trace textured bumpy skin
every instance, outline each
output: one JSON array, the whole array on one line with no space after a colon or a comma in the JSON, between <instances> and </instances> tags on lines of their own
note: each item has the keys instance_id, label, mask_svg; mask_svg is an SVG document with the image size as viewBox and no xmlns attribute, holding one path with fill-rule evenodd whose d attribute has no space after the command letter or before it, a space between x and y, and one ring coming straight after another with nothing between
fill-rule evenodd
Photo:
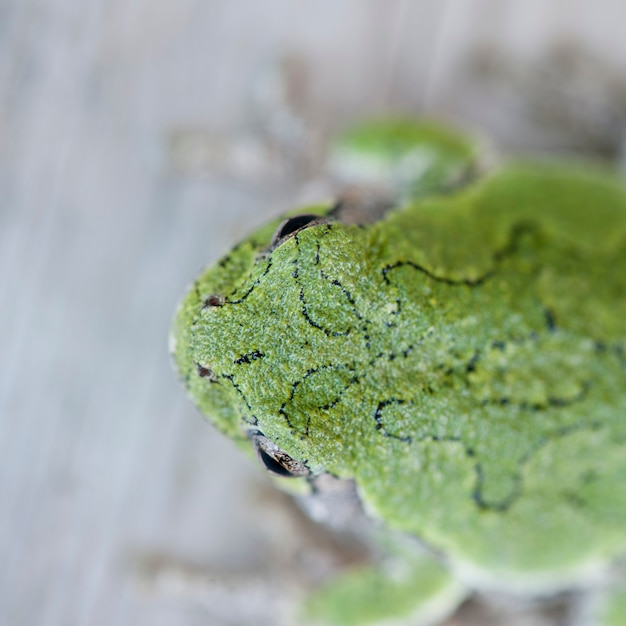
<instances>
[{"instance_id":1,"label":"textured bumpy skin","mask_svg":"<svg viewBox=\"0 0 626 626\"><path fill-rule=\"evenodd\" d=\"M593 567L619 558L626 546L626 188L611 175L572 166L521 163L509 165L446 195L431 195L399 206L371 225L346 225L334 220L331 206L306 207L298 212L323 216L269 246L278 221L255 233L199 278L178 311L173 330L175 361L198 407L224 432L250 450L247 432L259 432L311 471L354 479L367 510L395 529L419 536L458 569L484 583L570 584Z\"/></svg>"}]
</instances>

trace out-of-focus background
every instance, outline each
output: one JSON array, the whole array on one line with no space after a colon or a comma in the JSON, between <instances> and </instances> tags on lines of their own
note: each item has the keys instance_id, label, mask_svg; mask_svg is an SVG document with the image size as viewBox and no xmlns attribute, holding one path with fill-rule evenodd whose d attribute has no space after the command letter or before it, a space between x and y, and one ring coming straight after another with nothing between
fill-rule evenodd
<instances>
[{"instance_id":1,"label":"out-of-focus background","mask_svg":"<svg viewBox=\"0 0 626 626\"><path fill-rule=\"evenodd\" d=\"M300 548L316 534L280 497L272 495L264 476L198 416L170 368L166 339L175 304L194 275L252 229L300 201L326 195L321 158L331 132L358 118L392 111L436 115L491 136L506 151L590 152L610 161L622 153L626 107L626 7L622 0L386 0L302 1L274 0L0 0L0 624L10 626L179 626L281 623L281 594L295 573L317 568L333 549ZM559 624L559 611L533 618L537 624ZM530 623L521 608L507 623ZM476 623L469 613L455 617L455 624Z\"/></svg>"}]
</instances>

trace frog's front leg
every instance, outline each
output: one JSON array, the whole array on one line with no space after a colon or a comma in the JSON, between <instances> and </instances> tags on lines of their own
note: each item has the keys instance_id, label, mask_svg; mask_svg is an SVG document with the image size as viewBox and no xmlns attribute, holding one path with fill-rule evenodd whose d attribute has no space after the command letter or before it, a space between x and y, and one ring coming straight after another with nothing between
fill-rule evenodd
<instances>
[{"instance_id":1,"label":"frog's front leg","mask_svg":"<svg viewBox=\"0 0 626 626\"><path fill-rule=\"evenodd\" d=\"M323 474L302 479L282 478L270 472L279 483L294 495L301 509L305 510L308 516L325 527L355 540L365 548L365 554L347 568L336 569L305 597L298 623L333 626L417 625L436 624L454 612L459 605L469 594L469 590L456 579L440 558L412 537L397 533L376 524L365 512L354 481Z\"/></svg>"},{"instance_id":2,"label":"frog's front leg","mask_svg":"<svg viewBox=\"0 0 626 626\"><path fill-rule=\"evenodd\" d=\"M435 556L429 553L411 539L394 537L384 540L386 555L377 561L350 570L346 573L332 579L312 593L304 603L302 617L304 622L337 626L353 626L405 624L420 625L437 624L454 612L459 605L468 595L468 591Z\"/></svg>"}]
</instances>

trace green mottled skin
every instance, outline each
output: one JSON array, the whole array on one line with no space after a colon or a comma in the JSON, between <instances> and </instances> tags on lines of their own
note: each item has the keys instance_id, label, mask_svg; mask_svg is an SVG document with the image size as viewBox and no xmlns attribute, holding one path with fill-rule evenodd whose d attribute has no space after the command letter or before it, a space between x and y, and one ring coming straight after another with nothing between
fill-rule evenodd
<instances>
[{"instance_id":1,"label":"green mottled skin","mask_svg":"<svg viewBox=\"0 0 626 626\"><path fill-rule=\"evenodd\" d=\"M367 510L393 528L419 536L457 568L474 571L480 580L573 582L591 567L619 558L626 548L626 187L609 174L573 165L511 164L445 195L431 195L400 206L372 225L345 225L333 220L303 229L264 254L278 221L258 231L199 278L181 306L174 324L175 361L198 407L226 434L248 447L247 430L257 430L312 470L355 480ZM223 307L206 304L211 293L225 297ZM328 214L331 208L322 206L298 212Z\"/></svg>"}]
</instances>

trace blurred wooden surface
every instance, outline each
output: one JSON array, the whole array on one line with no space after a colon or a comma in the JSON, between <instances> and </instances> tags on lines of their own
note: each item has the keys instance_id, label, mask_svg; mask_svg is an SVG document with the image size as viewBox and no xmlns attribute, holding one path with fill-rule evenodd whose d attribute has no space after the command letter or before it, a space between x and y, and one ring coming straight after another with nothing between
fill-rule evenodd
<instances>
[{"instance_id":1,"label":"blurred wooden surface","mask_svg":"<svg viewBox=\"0 0 626 626\"><path fill-rule=\"evenodd\" d=\"M449 101L455 79L470 50L482 43L529 56L559 36L578 40L623 67L626 60L623 2L466 0L460 1L347 0L342 3L203 0L2 0L0 10L0 624L10 626L214 625L244 623L203 601L202 594L164 593L158 586L142 585L138 565L148 554L215 571L241 572L265 559L274 518L250 494L265 487L264 479L198 417L172 373L167 354L168 326L178 298L197 272L257 225L318 189L319 149L328 133L345 120L389 109L445 112L463 120L463 103Z\"/></svg>"}]
</instances>

